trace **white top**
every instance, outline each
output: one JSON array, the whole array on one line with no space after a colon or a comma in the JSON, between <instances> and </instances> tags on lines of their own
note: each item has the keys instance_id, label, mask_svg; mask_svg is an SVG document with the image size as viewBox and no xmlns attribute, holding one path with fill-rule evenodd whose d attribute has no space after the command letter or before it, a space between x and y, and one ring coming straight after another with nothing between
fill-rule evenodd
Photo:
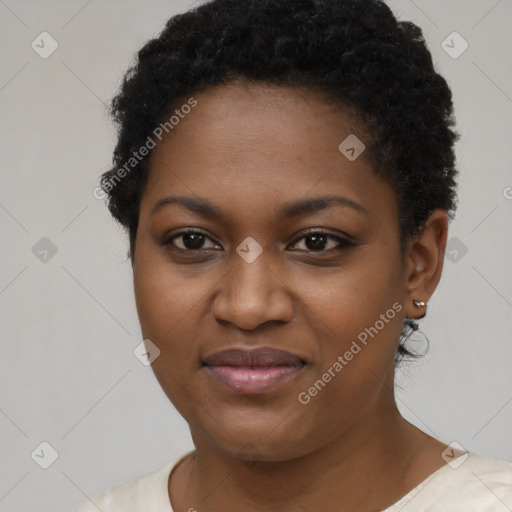
<instances>
[{"instance_id":1,"label":"white top","mask_svg":"<svg viewBox=\"0 0 512 512\"><path fill-rule=\"evenodd\" d=\"M381 512L510 512L512 508L512 463L492 458L474 452L470 452L455 459L450 463L437 470L393 505ZM95 504L90 502L84 504L73 512L111 512L173 512L168 495L168 481L170 473L177 463L185 457L181 457L176 461L169 462L159 469L122 485L111 487L94 499Z\"/></svg>"}]
</instances>

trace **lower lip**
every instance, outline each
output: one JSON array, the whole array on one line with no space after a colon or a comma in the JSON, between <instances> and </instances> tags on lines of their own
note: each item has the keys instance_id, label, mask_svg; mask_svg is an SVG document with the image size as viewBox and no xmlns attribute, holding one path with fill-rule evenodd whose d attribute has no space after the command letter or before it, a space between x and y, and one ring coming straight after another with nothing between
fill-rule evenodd
<instances>
[{"instance_id":1,"label":"lower lip","mask_svg":"<svg viewBox=\"0 0 512 512\"><path fill-rule=\"evenodd\" d=\"M299 373L303 366L282 366L260 367L214 366L205 366L213 377L230 388L240 393L259 393L271 391L280 385L291 380Z\"/></svg>"}]
</instances>

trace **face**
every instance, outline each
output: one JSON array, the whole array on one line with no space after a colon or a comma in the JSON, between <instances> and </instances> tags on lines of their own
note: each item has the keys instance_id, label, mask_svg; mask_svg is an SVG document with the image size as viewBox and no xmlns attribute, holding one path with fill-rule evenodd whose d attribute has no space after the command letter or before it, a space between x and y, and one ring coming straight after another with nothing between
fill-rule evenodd
<instances>
[{"instance_id":1,"label":"face","mask_svg":"<svg viewBox=\"0 0 512 512\"><path fill-rule=\"evenodd\" d=\"M142 198L133 269L136 301L143 336L161 350L151 367L169 399L188 422L195 441L241 457L256 455L267 460L284 460L303 455L384 417L392 402L394 356L404 316L403 303L408 300L399 242L397 199L391 187L375 174L366 153L351 161L337 147L352 133L364 143L365 137L346 111L333 107L312 93L286 88L266 88L262 85L234 83L209 89L195 96L197 104L153 150L149 179Z\"/></svg>"}]
</instances>

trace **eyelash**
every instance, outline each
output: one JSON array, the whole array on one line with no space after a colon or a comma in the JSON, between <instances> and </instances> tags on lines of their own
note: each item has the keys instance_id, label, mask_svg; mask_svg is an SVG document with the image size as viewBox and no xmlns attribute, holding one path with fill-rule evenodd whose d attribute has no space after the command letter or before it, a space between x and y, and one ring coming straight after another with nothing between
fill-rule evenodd
<instances>
[{"instance_id":1,"label":"eyelash","mask_svg":"<svg viewBox=\"0 0 512 512\"><path fill-rule=\"evenodd\" d=\"M325 235L328 241L332 240L340 244L336 248L325 250L315 250L309 249L297 251L302 252L320 254L329 254L333 252L343 251L348 248L355 247L356 244L346 238L331 234L320 230L311 231L304 234L295 240L291 245L295 245L300 241L310 236L317 235ZM189 253L200 252L211 249L184 249L174 246L173 241L185 235L200 235L216 243L212 240L203 232L191 229L176 233L169 237L168 237L161 242L162 245L174 248L175 250Z\"/></svg>"}]
</instances>

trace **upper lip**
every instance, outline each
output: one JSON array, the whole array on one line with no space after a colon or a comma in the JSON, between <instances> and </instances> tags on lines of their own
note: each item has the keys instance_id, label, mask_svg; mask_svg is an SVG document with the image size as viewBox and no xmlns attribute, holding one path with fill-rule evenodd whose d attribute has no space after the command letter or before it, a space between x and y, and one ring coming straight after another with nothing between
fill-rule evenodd
<instances>
[{"instance_id":1,"label":"upper lip","mask_svg":"<svg viewBox=\"0 0 512 512\"><path fill-rule=\"evenodd\" d=\"M299 357L289 352L268 347L262 347L253 349L239 349L235 348L219 351L207 356L203 360L203 364L207 366L244 366L248 367L285 366L301 366L306 363Z\"/></svg>"}]
</instances>

